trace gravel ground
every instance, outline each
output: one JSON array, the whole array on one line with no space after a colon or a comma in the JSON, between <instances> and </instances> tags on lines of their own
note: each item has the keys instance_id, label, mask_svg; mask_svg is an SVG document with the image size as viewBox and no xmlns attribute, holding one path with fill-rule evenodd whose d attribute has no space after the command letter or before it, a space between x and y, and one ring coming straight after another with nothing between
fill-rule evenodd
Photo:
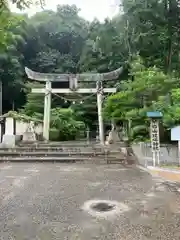
<instances>
[{"instance_id":1,"label":"gravel ground","mask_svg":"<svg viewBox=\"0 0 180 240\"><path fill-rule=\"evenodd\" d=\"M60 164L40 163L42 164L22 163L0 164L0 239L5 240L27 240L31 239L36 240L88 240L92 239L105 240L144 240L151 239L180 240L180 186L176 184L164 182L160 179L151 177L148 173L134 167L126 167L119 165L106 165ZM107 200L111 201L118 206L111 212L96 212L89 208L89 201L93 203L93 200Z\"/></svg>"}]
</instances>

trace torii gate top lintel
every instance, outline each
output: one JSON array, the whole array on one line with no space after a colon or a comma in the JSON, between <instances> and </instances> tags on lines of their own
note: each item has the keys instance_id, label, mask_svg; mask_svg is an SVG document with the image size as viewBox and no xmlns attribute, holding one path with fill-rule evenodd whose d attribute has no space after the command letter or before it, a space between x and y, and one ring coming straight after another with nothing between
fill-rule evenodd
<instances>
[{"instance_id":1,"label":"torii gate top lintel","mask_svg":"<svg viewBox=\"0 0 180 240\"><path fill-rule=\"evenodd\" d=\"M97 77L98 78L102 81L111 80L117 79L119 75L123 72L123 67L121 67L113 71L105 73L90 73L72 74L60 74L54 73L56 74L44 73L36 72L26 67L25 66L25 71L29 79L45 82L45 81L56 82L67 82L71 80L69 79L75 78L79 80L77 81L87 81L85 82L97 81Z\"/></svg>"}]
</instances>

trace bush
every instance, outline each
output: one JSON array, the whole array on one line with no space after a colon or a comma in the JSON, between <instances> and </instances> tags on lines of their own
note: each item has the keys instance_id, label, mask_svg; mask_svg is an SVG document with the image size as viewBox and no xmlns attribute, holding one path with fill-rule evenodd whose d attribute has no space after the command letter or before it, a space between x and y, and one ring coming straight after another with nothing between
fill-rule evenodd
<instances>
[{"instance_id":1,"label":"bush","mask_svg":"<svg viewBox=\"0 0 180 240\"><path fill-rule=\"evenodd\" d=\"M59 130L55 128L51 128L49 133L49 137L50 141L58 141L59 139Z\"/></svg>"},{"instance_id":2,"label":"bush","mask_svg":"<svg viewBox=\"0 0 180 240\"><path fill-rule=\"evenodd\" d=\"M138 125L132 128L131 138L136 141L142 141L148 138L149 138L149 136L148 127L144 125Z\"/></svg>"},{"instance_id":3,"label":"bush","mask_svg":"<svg viewBox=\"0 0 180 240\"><path fill-rule=\"evenodd\" d=\"M73 110L69 108L67 109L60 108L56 108L51 110L51 125L52 129L58 129L59 137L58 135L58 140L64 141L69 140L75 140L75 139L79 132L85 129L85 126L83 122L79 121L76 120L76 116Z\"/></svg>"}]
</instances>

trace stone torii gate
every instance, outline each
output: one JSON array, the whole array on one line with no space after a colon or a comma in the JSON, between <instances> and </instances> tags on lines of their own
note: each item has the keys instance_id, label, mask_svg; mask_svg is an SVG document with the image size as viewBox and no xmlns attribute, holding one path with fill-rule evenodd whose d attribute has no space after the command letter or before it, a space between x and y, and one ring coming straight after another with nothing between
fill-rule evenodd
<instances>
[{"instance_id":1,"label":"stone torii gate","mask_svg":"<svg viewBox=\"0 0 180 240\"><path fill-rule=\"evenodd\" d=\"M123 66L111 72L99 74L100 73L93 73L71 74L51 74L35 72L31 70L26 67L25 71L29 79L30 79L45 83L45 88L39 89L32 89L32 93L45 93L44 102L44 116L43 135L44 139L48 141L49 139L50 118L51 104L51 93L62 93L66 94L79 93L96 93L97 95L98 120L99 124L99 135L100 143L104 145L104 132L102 112L102 101L103 93L115 93L117 88L103 88L103 82L111 80L117 79L123 70ZM52 89L52 82L69 82L69 88L65 89ZM96 82L96 88L78 88L78 82Z\"/></svg>"}]
</instances>

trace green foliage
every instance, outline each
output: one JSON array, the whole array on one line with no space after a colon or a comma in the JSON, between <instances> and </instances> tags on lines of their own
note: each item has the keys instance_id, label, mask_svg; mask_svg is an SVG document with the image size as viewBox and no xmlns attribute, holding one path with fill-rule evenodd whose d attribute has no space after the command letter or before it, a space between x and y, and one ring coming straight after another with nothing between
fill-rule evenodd
<instances>
[{"instance_id":1,"label":"green foliage","mask_svg":"<svg viewBox=\"0 0 180 240\"><path fill-rule=\"evenodd\" d=\"M146 117L146 112L152 110L162 111L163 115L162 123L166 131L172 126L180 123L180 86L179 82L180 48L179 42L180 38L180 0L164 0L160 1L154 0L140 0L128 1L122 0L119 14L113 19L100 23L97 19L90 23L78 16L79 9L74 5L59 5L56 11L49 11L45 10L30 17L11 13L8 8L7 1L2 1L0 8L0 79L3 83L3 111L22 109L22 113L39 119L43 119L43 108L44 96L40 94L32 94L24 72L24 66L40 72L68 73L89 72L107 72L124 65L124 71L117 81L107 83L103 86L111 87L118 86L118 93L108 97L104 104L104 115L107 120L113 119L121 121L132 127L129 133L131 138L148 137L148 121ZM97 109L95 96L86 99L83 104L65 104L62 99L52 96L52 117L55 121L52 130L57 127L61 129L61 136L67 132L70 136L74 136L77 131L77 120L90 126L97 122ZM13 1L19 8L28 7L33 1L19 1ZM56 109L62 109L67 106L74 110L71 116L64 112L60 111ZM60 82L54 87L67 87ZM69 133L69 126L76 126ZM82 87L87 87L87 83L82 83ZM39 85L33 83L33 88ZM60 126L65 122L65 127ZM43 1L38 2L43 5ZM82 96L77 96L79 100Z\"/></svg>"},{"instance_id":2,"label":"green foliage","mask_svg":"<svg viewBox=\"0 0 180 240\"><path fill-rule=\"evenodd\" d=\"M58 108L54 108L56 109L52 109L51 114L51 134L52 138L56 138L58 136L58 140L71 140L75 139L78 134L79 131L84 130L85 130L85 125L83 122L79 121L76 120L76 118L75 114L72 109L68 108L69 109ZM59 135L57 133L58 130L59 134ZM55 129L57 130L56 132Z\"/></svg>"},{"instance_id":3,"label":"green foliage","mask_svg":"<svg viewBox=\"0 0 180 240\"><path fill-rule=\"evenodd\" d=\"M21 111L30 116L35 116L33 115L41 114L41 118L43 116L44 110L44 98L43 94L39 94L33 93L31 91L32 88L43 88L44 86L43 84L37 83L32 83L28 82L25 86L26 88L23 90L27 92L26 99L26 103L24 107Z\"/></svg>"},{"instance_id":4,"label":"green foliage","mask_svg":"<svg viewBox=\"0 0 180 240\"><path fill-rule=\"evenodd\" d=\"M169 95L162 97L164 96L159 97L157 102L153 102L152 106L162 112L164 116L163 118L163 122L166 128L168 128L168 129L176 125L179 125L180 123L180 88L174 88L172 85L172 88L169 94Z\"/></svg>"},{"instance_id":5,"label":"green foliage","mask_svg":"<svg viewBox=\"0 0 180 240\"><path fill-rule=\"evenodd\" d=\"M25 58L28 60L27 63L29 67L38 71L45 72L56 72L60 73L69 72L73 73L77 72L77 65L81 55L83 45L88 33L88 23L83 19L78 16L78 9L74 6L63 5L58 7L56 12L50 11L46 11L38 13L31 18L28 22L29 25L27 30L28 34L27 44L25 50ZM29 47L31 47L31 51L29 51Z\"/></svg>"},{"instance_id":6,"label":"green foliage","mask_svg":"<svg viewBox=\"0 0 180 240\"><path fill-rule=\"evenodd\" d=\"M58 129L54 128L50 128L49 137L50 141L58 141L59 140L59 136L60 134Z\"/></svg>"},{"instance_id":7,"label":"green foliage","mask_svg":"<svg viewBox=\"0 0 180 240\"><path fill-rule=\"evenodd\" d=\"M164 127L167 129L171 127L176 124L180 123L180 90L174 88L178 87L179 83L178 78L165 74L160 70L156 67L150 67L148 68L143 65L142 59L138 59L132 62L130 76L133 76L133 80L131 79L121 82L120 86L121 92L115 94L107 99L104 109L104 114L106 118L111 118L118 121L120 120L126 122L131 120L131 138L136 139L145 136L143 137L147 138L149 133L149 122L145 115L149 111L161 111L163 114L163 119L162 119Z\"/></svg>"},{"instance_id":8,"label":"green foliage","mask_svg":"<svg viewBox=\"0 0 180 240\"><path fill-rule=\"evenodd\" d=\"M45 3L45 1L43 0L11 0L9 1L5 0L1 0L0 7L0 11L2 11L9 8L9 4L15 4L17 8L21 9L28 8L32 5L41 5L43 8L43 6Z\"/></svg>"},{"instance_id":9,"label":"green foliage","mask_svg":"<svg viewBox=\"0 0 180 240\"><path fill-rule=\"evenodd\" d=\"M39 119L34 117L34 118L29 116L22 113L19 113L15 111L9 111L9 112L1 116L4 117L8 117L13 118L20 121L27 122L33 121L35 125L39 123L42 123L42 120Z\"/></svg>"},{"instance_id":10,"label":"green foliage","mask_svg":"<svg viewBox=\"0 0 180 240\"><path fill-rule=\"evenodd\" d=\"M3 102L5 103L4 112L10 109L14 109L17 110L23 104L24 98L24 94L22 90L24 86L24 81L23 74L24 76L23 67L23 63L24 57L22 52L25 44L25 35L26 21L24 16L16 14L12 14L8 11L4 11L0 17L5 21L0 22L0 28L2 27L4 31L0 31L0 79L3 84ZM4 19L5 15L7 19ZM1 34L3 35L1 38Z\"/></svg>"},{"instance_id":11,"label":"green foliage","mask_svg":"<svg viewBox=\"0 0 180 240\"><path fill-rule=\"evenodd\" d=\"M132 129L131 134L131 138L132 140L141 141L146 140L144 139L149 138L149 134L148 129L146 125L136 125L138 126L134 126Z\"/></svg>"}]
</instances>

